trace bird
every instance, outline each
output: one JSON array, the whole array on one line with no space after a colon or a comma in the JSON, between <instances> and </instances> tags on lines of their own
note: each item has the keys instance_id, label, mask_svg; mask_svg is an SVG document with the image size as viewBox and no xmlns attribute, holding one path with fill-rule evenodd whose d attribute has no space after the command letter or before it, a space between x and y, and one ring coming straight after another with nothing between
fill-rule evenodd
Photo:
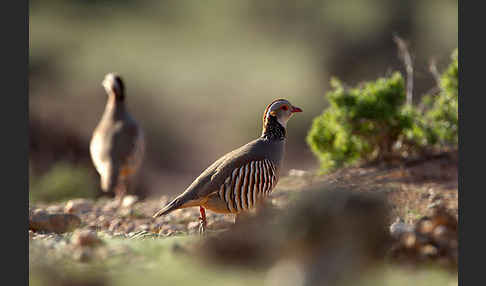
<instances>
[{"instance_id":1,"label":"bird","mask_svg":"<svg viewBox=\"0 0 486 286\"><path fill-rule=\"evenodd\" d=\"M127 110L126 103L125 85L120 75L113 73L107 73L102 84L108 96L104 112L98 124L94 130L90 143L90 152L91 158L96 169L100 176L100 184L102 191L110 193L115 193L115 197L120 203L131 187L143 160L145 149L145 142L143 130Z\"/></svg>"},{"instance_id":2,"label":"bird","mask_svg":"<svg viewBox=\"0 0 486 286\"><path fill-rule=\"evenodd\" d=\"M261 136L254 140L222 156L201 173L186 190L153 215L154 219L178 209L199 206L200 212L199 232L204 234L207 224L205 209L218 213L235 215L235 222L248 211L260 205L275 187L279 179L282 163L285 153L285 147L287 139L287 123L294 113L302 112L302 109L293 105L287 99L274 99L266 108L263 114L263 126Z\"/></svg>"}]
</instances>

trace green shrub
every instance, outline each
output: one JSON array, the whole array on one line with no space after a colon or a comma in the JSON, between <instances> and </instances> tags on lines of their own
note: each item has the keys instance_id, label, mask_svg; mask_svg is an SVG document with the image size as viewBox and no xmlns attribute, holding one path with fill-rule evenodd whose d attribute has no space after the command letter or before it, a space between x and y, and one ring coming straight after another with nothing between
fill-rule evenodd
<instances>
[{"instance_id":1,"label":"green shrub","mask_svg":"<svg viewBox=\"0 0 486 286\"><path fill-rule=\"evenodd\" d=\"M322 168L326 169L352 163L359 159L371 160L380 159L389 160L401 147L397 144L404 135L404 130L411 130L414 126L414 109L406 107L405 102L406 98L403 77L397 72L387 78L380 78L374 82L368 82L357 88L345 89L339 80L335 79L331 80L332 91L327 94L330 106L320 117L315 118L310 131L307 137L307 141L313 152L320 158Z\"/></svg>"},{"instance_id":2,"label":"green shrub","mask_svg":"<svg viewBox=\"0 0 486 286\"><path fill-rule=\"evenodd\" d=\"M368 82L354 88L346 89L340 81L334 78L330 81L332 89L327 95L330 106L319 116L315 118L307 137L307 141L313 152L319 159L324 170L349 164L361 160L368 161L377 160L384 161L413 154L420 154L436 147L451 146L457 146L458 136L458 71L457 50L452 57L453 61L441 78L441 93L436 97L425 96L422 102L423 110L406 104L406 98L404 80L401 74L397 72L386 78L380 78L374 82Z\"/></svg>"},{"instance_id":3,"label":"green shrub","mask_svg":"<svg viewBox=\"0 0 486 286\"><path fill-rule=\"evenodd\" d=\"M88 168L76 166L68 163L62 162L52 167L47 173L39 177L34 177L33 174L29 174L29 182L30 186L29 195L29 200L36 201L44 201L48 202L65 200L73 198L95 198L97 191L97 187L95 179L90 173Z\"/></svg>"},{"instance_id":4,"label":"green shrub","mask_svg":"<svg viewBox=\"0 0 486 286\"><path fill-rule=\"evenodd\" d=\"M436 97L428 96L424 97L424 106L429 107L425 114L425 119L426 125L430 126L429 135L434 140L430 142L432 144L439 143L440 145L457 146L458 140L458 58L457 49L452 56L452 62L443 74L440 83L441 92Z\"/></svg>"}]
</instances>

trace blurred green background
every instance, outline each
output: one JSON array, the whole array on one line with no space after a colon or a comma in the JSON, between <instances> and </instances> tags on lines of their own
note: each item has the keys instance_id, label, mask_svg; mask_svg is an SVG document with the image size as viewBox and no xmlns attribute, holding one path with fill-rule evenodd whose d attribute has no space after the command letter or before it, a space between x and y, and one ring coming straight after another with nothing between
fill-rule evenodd
<instances>
[{"instance_id":1,"label":"blurred green background","mask_svg":"<svg viewBox=\"0 0 486 286\"><path fill-rule=\"evenodd\" d=\"M435 85L433 76L429 71L429 60L435 59L440 72L449 63L451 51L458 46L458 2L454 0L402 1L373 0L283 1L222 1L45 0L31 0L30 5L29 111L30 115L30 166L31 188L42 188L42 177L49 172L61 172L60 177L65 178L66 163L80 172L72 172L79 183L75 189L97 188L98 178L89 158L89 139L103 111L106 98L101 82L107 72L119 72L125 80L129 109L145 130L147 142L147 151L142 173L141 187L147 195L175 194L181 192L204 169L220 156L259 136L261 131L261 115L267 104L275 98L286 98L305 111L293 118L288 126L288 143L284 169L316 169L319 164L304 141L312 120L328 104L325 98L331 76L337 76L344 82L353 85L361 81L374 79L393 70L405 71L392 36L395 32L409 43L415 66L415 101ZM56 181L56 175L51 175L50 180Z\"/></svg>"}]
</instances>

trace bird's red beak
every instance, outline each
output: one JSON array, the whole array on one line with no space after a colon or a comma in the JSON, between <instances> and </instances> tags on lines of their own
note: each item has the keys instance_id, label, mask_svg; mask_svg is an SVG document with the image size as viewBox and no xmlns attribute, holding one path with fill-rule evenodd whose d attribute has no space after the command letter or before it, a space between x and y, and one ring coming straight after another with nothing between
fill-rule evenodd
<instances>
[{"instance_id":1,"label":"bird's red beak","mask_svg":"<svg viewBox=\"0 0 486 286\"><path fill-rule=\"evenodd\" d=\"M292 113L298 112L302 112L302 109L298 107L293 106L291 110Z\"/></svg>"}]
</instances>

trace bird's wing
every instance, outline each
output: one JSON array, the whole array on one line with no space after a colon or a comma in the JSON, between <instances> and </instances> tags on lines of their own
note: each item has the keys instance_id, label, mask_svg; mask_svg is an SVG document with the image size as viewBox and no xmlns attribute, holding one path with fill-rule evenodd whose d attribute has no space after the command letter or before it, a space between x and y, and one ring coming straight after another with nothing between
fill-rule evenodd
<instances>
[{"instance_id":1,"label":"bird's wing","mask_svg":"<svg viewBox=\"0 0 486 286\"><path fill-rule=\"evenodd\" d=\"M224 155L216 161L210 166L188 187L184 193L192 193L191 197L198 198L203 198L208 196L212 193L218 191L220 187L235 169L242 167L252 161L262 160L265 158L262 152L255 152L256 147L261 142L257 139L247 144Z\"/></svg>"},{"instance_id":2,"label":"bird's wing","mask_svg":"<svg viewBox=\"0 0 486 286\"><path fill-rule=\"evenodd\" d=\"M91 147L91 151L93 159L97 168L107 169L112 175L116 177L121 168L136 168L140 165L144 152L144 141L142 131L134 121L117 121L109 125L101 125L93 137Z\"/></svg>"},{"instance_id":3,"label":"bird's wing","mask_svg":"<svg viewBox=\"0 0 486 286\"><path fill-rule=\"evenodd\" d=\"M167 214L177 209L187 207L199 205L213 193L218 191L220 187L231 173L235 169L245 165L252 160L259 160L261 156L253 151L259 139L257 139L235 150L224 155L202 172L185 191L169 203L153 216L156 217Z\"/></svg>"},{"instance_id":4,"label":"bird's wing","mask_svg":"<svg viewBox=\"0 0 486 286\"><path fill-rule=\"evenodd\" d=\"M109 131L107 131L107 136L106 138L107 142L106 146L109 157L118 160L123 161L131 155L137 148L136 144L138 132L138 128L136 124L132 122L117 121Z\"/></svg>"}]
</instances>

